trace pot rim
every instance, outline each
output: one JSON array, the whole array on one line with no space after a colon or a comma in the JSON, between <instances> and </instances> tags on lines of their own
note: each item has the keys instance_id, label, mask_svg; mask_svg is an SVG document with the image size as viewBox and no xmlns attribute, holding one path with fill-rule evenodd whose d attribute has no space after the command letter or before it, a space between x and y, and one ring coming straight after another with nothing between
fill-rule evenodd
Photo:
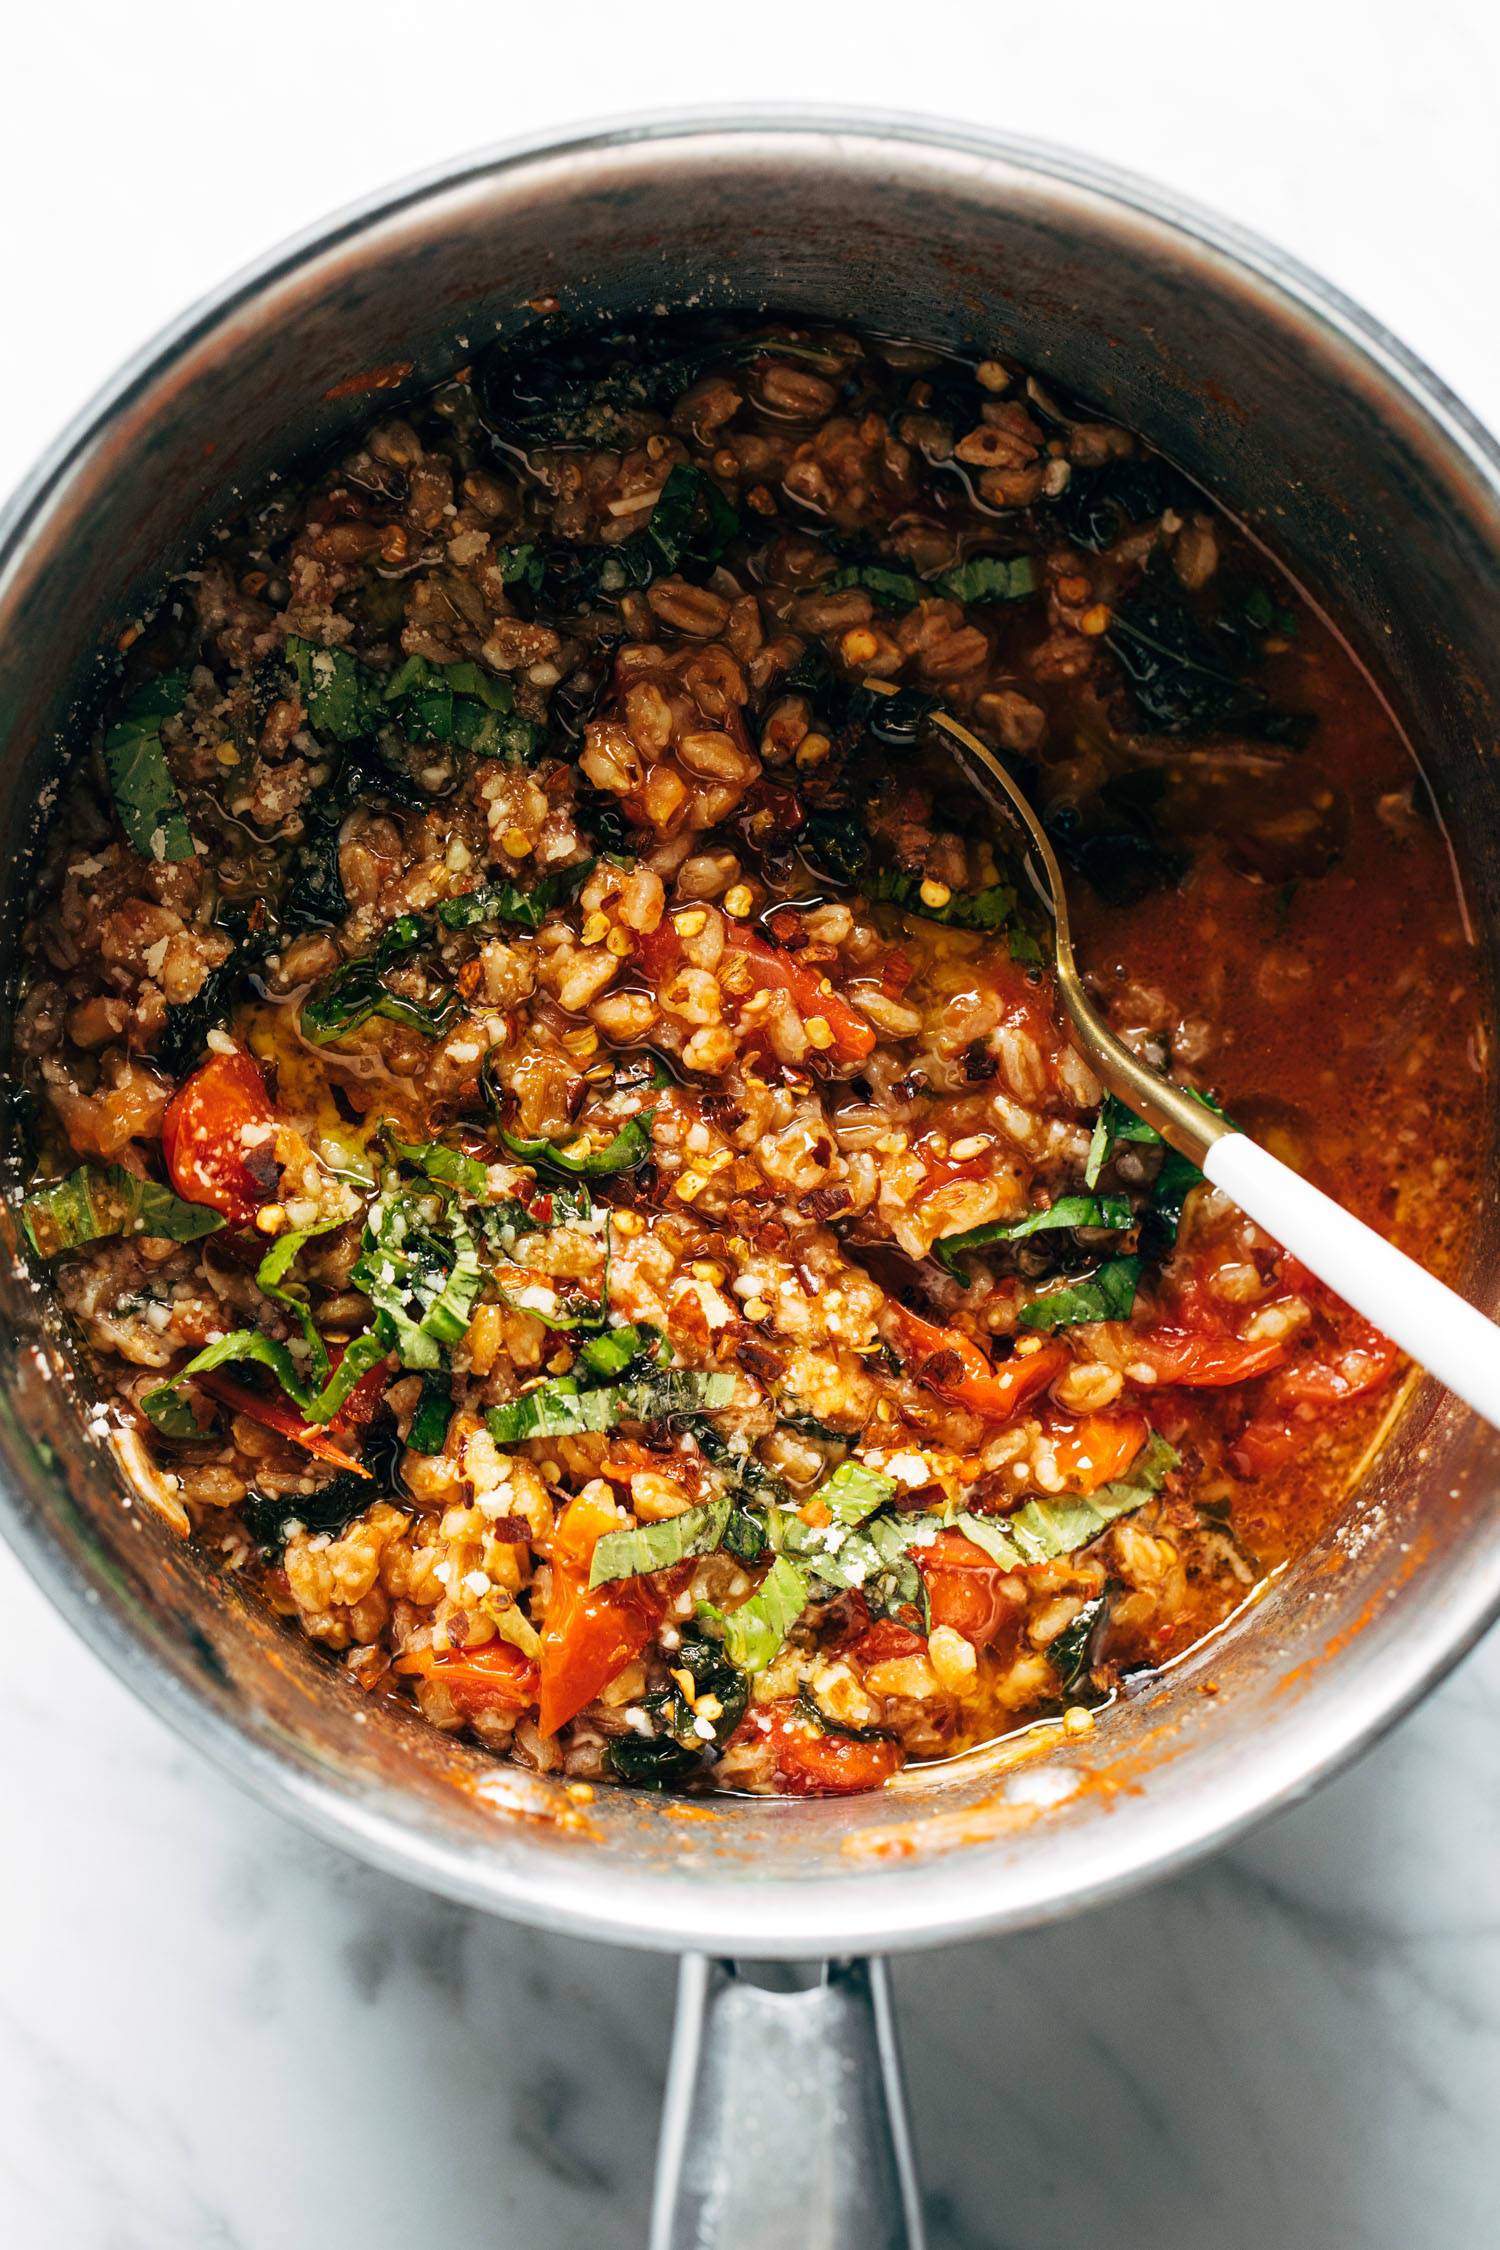
<instances>
[{"instance_id":1,"label":"pot rim","mask_svg":"<svg viewBox=\"0 0 1500 2250\"><path fill-rule=\"evenodd\" d=\"M81 1567L17 1501L0 1471L0 1530L50 1600L139 1699L257 1798L385 1870L452 1898L552 1930L665 1951L702 1950L764 1958L911 1948L1059 1919L1177 1871L1308 1792L1384 1735L1465 1655L1500 1612L1500 1537L1467 1575L1438 1629L1401 1638L1376 1680L1364 1679L1358 1699L1326 1690L1309 1700L1294 1754L1283 1747L1270 1773L1253 1757L1183 1808L1172 1802L1128 1854L1115 1853L1104 1872L1057 1892L1007 1879L986 1902L981 1863L966 1849L893 1868L799 1882L690 1869L669 1876L612 1867L601 1882L586 1852L514 1868L482 1848L428 1835L368 1801L330 1789L315 1765L253 1734L202 1692L195 1694L100 1597ZM1500 445L1459 397L1381 323L1312 270L1254 233L1139 175L1053 144L915 113L777 105L675 110L616 118L519 137L455 158L360 200L282 242L188 307L132 356L55 439L0 513L0 599L51 503L128 408L196 342L314 259L432 198L531 164L689 139L828 141L831 162L850 144L885 144L998 164L1091 196L1186 239L1291 303L1381 373L1440 439L1461 477L1500 506Z\"/></svg>"}]
</instances>

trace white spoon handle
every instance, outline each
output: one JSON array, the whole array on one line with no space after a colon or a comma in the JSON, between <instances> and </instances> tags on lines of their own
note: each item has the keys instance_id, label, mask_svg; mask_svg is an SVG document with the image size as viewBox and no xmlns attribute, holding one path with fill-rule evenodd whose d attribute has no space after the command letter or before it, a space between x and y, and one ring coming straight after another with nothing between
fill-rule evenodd
<instances>
[{"instance_id":1,"label":"white spoon handle","mask_svg":"<svg viewBox=\"0 0 1500 2250\"><path fill-rule=\"evenodd\" d=\"M1493 1426L1500 1429L1500 1327L1359 1220L1243 1134L1235 1132L1215 1140L1203 1163L1205 1176L1333 1290Z\"/></svg>"}]
</instances>

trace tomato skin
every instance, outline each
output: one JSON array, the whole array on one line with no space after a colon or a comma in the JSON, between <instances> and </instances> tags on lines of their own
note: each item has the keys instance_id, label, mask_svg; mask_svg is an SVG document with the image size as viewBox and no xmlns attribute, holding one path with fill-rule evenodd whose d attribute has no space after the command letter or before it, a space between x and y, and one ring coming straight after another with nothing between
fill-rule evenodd
<instances>
[{"instance_id":1,"label":"tomato skin","mask_svg":"<svg viewBox=\"0 0 1500 2250\"><path fill-rule=\"evenodd\" d=\"M1153 1369L1157 1383L1184 1388L1226 1388L1269 1373L1285 1364L1289 1351L1284 1339L1244 1340L1232 1335L1195 1333L1180 1329L1163 1327L1145 1331L1132 1340L1132 1361Z\"/></svg>"},{"instance_id":2,"label":"tomato skin","mask_svg":"<svg viewBox=\"0 0 1500 2250\"><path fill-rule=\"evenodd\" d=\"M927 1637L893 1619L886 1618L868 1626L846 1645L846 1652L861 1669L868 1669L878 1664L926 1653Z\"/></svg>"},{"instance_id":3,"label":"tomato skin","mask_svg":"<svg viewBox=\"0 0 1500 2250\"><path fill-rule=\"evenodd\" d=\"M745 1723L749 1730L769 1740L773 1750L777 1775L786 1794L806 1796L843 1795L863 1792L880 1786L905 1763L901 1745L884 1737L866 1741L842 1735L821 1733L791 1699L755 1709Z\"/></svg>"},{"instance_id":4,"label":"tomato skin","mask_svg":"<svg viewBox=\"0 0 1500 2250\"><path fill-rule=\"evenodd\" d=\"M469 1717L487 1708L522 1712L536 1704L538 1681L537 1666L509 1643L493 1642L472 1651L422 1649L396 1659L395 1672L440 1681L448 1688L459 1711Z\"/></svg>"},{"instance_id":5,"label":"tomato skin","mask_svg":"<svg viewBox=\"0 0 1500 2250\"><path fill-rule=\"evenodd\" d=\"M1071 1356L1066 1346L1056 1341L1042 1344L1037 1351L995 1365L974 1341L958 1331L943 1328L925 1320L892 1299L886 1306L898 1351L914 1378L943 1396L990 1420L1007 1420L1065 1369Z\"/></svg>"},{"instance_id":6,"label":"tomato skin","mask_svg":"<svg viewBox=\"0 0 1500 2250\"><path fill-rule=\"evenodd\" d=\"M1008 1598L1001 1584L1008 1573L978 1546L954 1529L939 1532L929 1546L917 1550L917 1562L926 1584L932 1625L951 1627L978 1648L994 1646L1007 1626L1018 1632L1023 1608Z\"/></svg>"},{"instance_id":7,"label":"tomato skin","mask_svg":"<svg viewBox=\"0 0 1500 2250\"><path fill-rule=\"evenodd\" d=\"M873 1051L877 1036L872 1025L831 987L825 992L823 973L799 963L794 956L776 948L742 923L725 920L725 946L748 966L751 989L786 993L804 1020L820 1015L828 1024L833 1042L825 1051L836 1064L851 1065L862 1061ZM656 930L638 939L637 954L648 975L657 985L669 978L682 958L682 944L668 915Z\"/></svg>"},{"instance_id":8,"label":"tomato skin","mask_svg":"<svg viewBox=\"0 0 1500 2250\"><path fill-rule=\"evenodd\" d=\"M559 1524L551 1556L552 1590L542 1635L538 1724L544 1734L553 1735L601 1692L650 1643L664 1613L669 1592L640 1579L589 1591L588 1578L595 1544L606 1532L619 1528L620 1517L611 1505L581 1494L570 1501Z\"/></svg>"},{"instance_id":9,"label":"tomato skin","mask_svg":"<svg viewBox=\"0 0 1500 2250\"><path fill-rule=\"evenodd\" d=\"M1083 1415L1073 1422L1048 1424L1046 1433L1052 1441L1056 1465L1068 1493L1088 1494L1124 1476L1147 1440L1150 1429L1144 1417L1132 1412L1100 1413Z\"/></svg>"},{"instance_id":10,"label":"tomato skin","mask_svg":"<svg viewBox=\"0 0 1500 2250\"><path fill-rule=\"evenodd\" d=\"M258 1209L274 1195L280 1174L275 1157L275 1116L260 1069L247 1053L214 1055L186 1080L167 1108L162 1127L163 1154L173 1187L183 1199L218 1210L231 1228L250 1226ZM242 1136L248 1127L258 1136L248 1145Z\"/></svg>"}]
</instances>

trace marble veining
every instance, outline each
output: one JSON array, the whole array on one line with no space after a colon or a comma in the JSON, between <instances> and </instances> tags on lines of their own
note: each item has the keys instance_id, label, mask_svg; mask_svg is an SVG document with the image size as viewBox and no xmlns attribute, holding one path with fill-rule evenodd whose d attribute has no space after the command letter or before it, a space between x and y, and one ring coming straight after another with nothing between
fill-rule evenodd
<instances>
[{"instance_id":1,"label":"marble veining","mask_svg":"<svg viewBox=\"0 0 1500 2250\"><path fill-rule=\"evenodd\" d=\"M0 2240L17 2250L286 2250L342 2238L369 2250L407 2250L414 2239L560 2250L637 2250L642 2240L674 1982L670 1962L524 1931L426 1896L328 1849L244 1798L132 1702L0 1551L0 1750L8 1812L0 1858ZM1182 1878L1060 1928L903 1959L895 1973L935 2250L1265 2250L1423 2250L1500 2234L1494 2119L1500 2114L1500 1636L1494 1636L1387 1742L1311 1802Z\"/></svg>"}]
</instances>

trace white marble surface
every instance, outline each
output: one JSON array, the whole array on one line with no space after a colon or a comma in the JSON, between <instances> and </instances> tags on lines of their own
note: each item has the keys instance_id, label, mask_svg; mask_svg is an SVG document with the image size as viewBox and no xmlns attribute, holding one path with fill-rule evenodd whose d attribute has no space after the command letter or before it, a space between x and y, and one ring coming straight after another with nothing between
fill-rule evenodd
<instances>
[{"instance_id":1,"label":"white marble surface","mask_svg":"<svg viewBox=\"0 0 1500 2250\"><path fill-rule=\"evenodd\" d=\"M387 178L498 135L635 106L789 98L956 111L1137 164L1278 237L1384 314L1489 418L1500 422L1499 218L1492 109L1500 36L1489 0L1376 0L1209 9L1198 0L1077 0L1067 12L869 0L858 16L768 0L741 17L662 0L649 12L575 9L561 70L549 14L446 0L440 35L466 57L432 100L412 96L410 10L371 0L262 0L252 9L79 0L9 26L0 173L3 301L42 323L47 349L0 354L0 489L139 337L263 244ZM626 2250L640 2243L671 2001L670 1964L525 1933L432 1901L333 1853L241 1798L118 1689L0 1552L0 2243L8 2250L288 2250L343 2241L378 2250L428 2243ZM896 1974L935 2250L1451 2250L1500 2240L1500 1792L1500 1641L1492 1639L1396 1736L1311 1803L1178 1882L1059 1930L906 1960ZM282 140L276 162L238 165L235 137L269 119Z\"/></svg>"},{"instance_id":2,"label":"white marble surface","mask_svg":"<svg viewBox=\"0 0 1500 2250\"><path fill-rule=\"evenodd\" d=\"M287 2250L351 2239L363 2250L409 2250L412 2242L630 2250L641 2243L674 1976L670 1962L533 1934L439 1902L351 1862L247 1801L133 1704L0 1553L0 1614L7 1620L0 1745L6 1800L0 1909L0 2239L17 2250ZM1496 2240L1495 2120L1500 2114L1500 1795L1495 1791L1500 1639L1493 1639L1395 1736L1312 1802L1186 1877L1060 1929L905 1959L896 1977L934 2250L1267 2250L1442 2250Z\"/></svg>"}]
</instances>

